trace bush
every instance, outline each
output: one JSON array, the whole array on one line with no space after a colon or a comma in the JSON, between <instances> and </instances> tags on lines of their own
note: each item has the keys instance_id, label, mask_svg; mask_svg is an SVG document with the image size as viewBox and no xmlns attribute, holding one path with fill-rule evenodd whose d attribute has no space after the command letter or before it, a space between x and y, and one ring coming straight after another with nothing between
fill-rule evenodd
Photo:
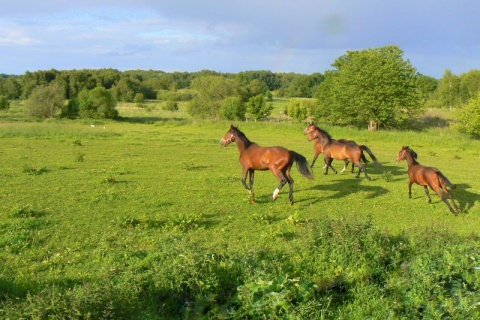
<instances>
[{"instance_id":1,"label":"bush","mask_svg":"<svg viewBox=\"0 0 480 320\"><path fill-rule=\"evenodd\" d=\"M63 107L64 103L64 97L63 88L57 84L53 83L47 86L39 86L34 89L26 103L27 110L27 114L34 117L39 118L52 118L56 115L57 111Z\"/></svg>"},{"instance_id":2,"label":"bush","mask_svg":"<svg viewBox=\"0 0 480 320\"><path fill-rule=\"evenodd\" d=\"M167 101L162 105L162 109L168 111L173 111L171 112L177 111L179 110L178 103L174 101Z\"/></svg>"},{"instance_id":3,"label":"bush","mask_svg":"<svg viewBox=\"0 0 480 320\"><path fill-rule=\"evenodd\" d=\"M6 110L10 107L10 103L7 97L2 95L0 95L0 110Z\"/></svg>"},{"instance_id":4,"label":"bush","mask_svg":"<svg viewBox=\"0 0 480 320\"><path fill-rule=\"evenodd\" d=\"M458 114L456 128L461 132L469 134L473 136L480 137L480 91L475 98L471 99L468 104L463 107Z\"/></svg>"}]
</instances>

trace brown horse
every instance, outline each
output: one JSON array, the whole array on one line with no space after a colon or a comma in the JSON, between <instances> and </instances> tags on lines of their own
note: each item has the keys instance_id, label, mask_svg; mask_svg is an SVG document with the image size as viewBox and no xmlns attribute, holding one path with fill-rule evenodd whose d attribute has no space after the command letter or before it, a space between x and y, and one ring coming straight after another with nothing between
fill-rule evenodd
<instances>
[{"instance_id":1,"label":"brown horse","mask_svg":"<svg viewBox=\"0 0 480 320\"><path fill-rule=\"evenodd\" d=\"M424 187L425 192L428 198L428 202L431 203L431 199L428 187L435 191L442 200L449 208L452 213L456 215L460 210L447 188L455 189L455 185L450 182L438 169L431 167L424 166L416 161L417 156L416 152L407 146L403 146L397 157L397 161L406 160L408 164L409 188L409 198L412 198L411 191L412 184L415 183ZM447 200L442 192L442 190L451 200L456 210L456 212L452 207Z\"/></svg>"},{"instance_id":2,"label":"brown horse","mask_svg":"<svg viewBox=\"0 0 480 320\"><path fill-rule=\"evenodd\" d=\"M366 179L371 180L366 171L366 164L368 161L364 155L363 151L367 152L376 165L378 164L378 160L369 148L364 145L358 145L353 141L344 139L336 140L332 139L329 133L312 123L304 130L304 134L310 134L307 140L315 141L315 154L311 166L312 168L320 153L324 153L325 166L324 164L325 174L328 174L328 170L329 166L335 173L337 173L336 169L332 167L331 163L335 159L344 161L344 167L341 172L345 171L349 162L352 161L352 173L353 171L353 165L357 165L359 169L358 173L356 176L358 179L363 169ZM365 162L361 163L360 158Z\"/></svg>"},{"instance_id":3,"label":"brown horse","mask_svg":"<svg viewBox=\"0 0 480 320\"><path fill-rule=\"evenodd\" d=\"M270 170L280 181L280 185L273 191L273 200L275 200L283 186L288 182L289 186L289 195L290 203L294 204L293 191L294 181L290 174L291 168L294 162L297 162L297 167L301 174L310 179L313 179L313 176L309 170L308 163L305 157L293 151L280 146L268 147L262 147L251 141L236 127L232 125L220 142L222 146L226 146L231 143L235 142L240 153L240 163L243 169L242 185L250 192L251 201L254 202L253 183L254 185L254 170ZM249 185L246 184L247 174L249 178Z\"/></svg>"}]
</instances>

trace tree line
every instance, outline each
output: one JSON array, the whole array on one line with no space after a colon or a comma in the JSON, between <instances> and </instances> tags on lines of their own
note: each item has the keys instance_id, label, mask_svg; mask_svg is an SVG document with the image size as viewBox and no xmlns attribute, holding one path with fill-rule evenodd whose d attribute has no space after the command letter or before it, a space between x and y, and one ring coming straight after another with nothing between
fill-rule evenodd
<instances>
[{"instance_id":1,"label":"tree line","mask_svg":"<svg viewBox=\"0 0 480 320\"><path fill-rule=\"evenodd\" d=\"M51 70L29 71L22 75L0 75L0 109L7 109L11 100L19 99L26 100L27 111L31 116L48 118L58 116L72 118L80 117L95 118L118 118L115 108L117 102L131 102L142 103L147 99L163 100L167 109L176 111L178 101L188 101L188 113L196 118L225 119L233 120L249 118L262 119L270 115L272 108L272 97L297 98L314 98L310 99L292 99L285 109L285 114L297 120L302 120L309 117L340 125L365 126L370 120L385 128L405 128L427 108L443 108L458 109L457 125L460 131L480 136L480 70L471 70L465 74L457 75L446 69L442 78L438 79L418 73L408 60L403 59L403 52L398 46L386 46L377 48L348 52L335 60L332 65L333 69L323 73L315 73L308 75L296 73L275 73L267 70L224 73L207 70L195 72L167 72L152 70L137 70L121 71L114 69Z\"/></svg>"}]
</instances>

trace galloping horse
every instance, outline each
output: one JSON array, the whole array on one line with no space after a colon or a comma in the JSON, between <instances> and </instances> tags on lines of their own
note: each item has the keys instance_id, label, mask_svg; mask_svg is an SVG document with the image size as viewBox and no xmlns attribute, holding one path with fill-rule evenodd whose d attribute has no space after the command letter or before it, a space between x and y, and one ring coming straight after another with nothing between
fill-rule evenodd
<instances>
[{"instance_id":1,"label":"galloping horse","mask_svg":"<svg viewBox=\"0 0 480 320\"><path fill-rule=\"evenodd\" d=\"M293 151L280 146L268 147L262 147L248 139L243 132L236 127L232 125L220 142L222 146L226 146L231 143L235 142L240 153L240 163L243 169L242 185L250 192L251 201L254 202L253 183L254 185L254 170L270 170L280 181L280 185L273 191L273 200L276 200L280 191L284 185L288 182L289 186L289 195L290 203L294 204L293 191L294 181L290 175L291 167L295 161L299 172L304 176L313 180L313 176L309 170L308 163L304 156ZM249 185L246 184L247 173L249 177Z\"/></svg>"},{"instance_id":2,"label":"galloping horse","mask_svg":"<svg viewBox=\"0 0 480 320\"><path fill-rule=\"evenodd\" d=\"M353 171L353 165L357 165L359 169L357 176L356 174L357 179L363 169L365 176L368 180L371 180L366 171L366 162L368 162L364 155L363 151L367 152L376 165L378 164L378 160L367 146L357 144L353 141L344 139L336 140L332 139L329 133L312 123L304 130L304 134L310 134L308 138L309 141L315 141L315 154L311 166L312 168L320 153L324 152L325 170L325 174L328 174L328 170L329 166L335 173L337 173L336 169L332 167L331 163L335 159L344 161L344 167L341 172L345 171L350 160L352 163L352 173ZM360 159L361 159L365 162L361 163Z\"/></svg>"},{"instance_id":3,"label":"galloping horse","mask_svg":"<svg viewBox=\"0 0 480 320\"><path fill-rule=\"evenodd\" d=\"M407 146L403 146L397 157L397 161L406 160L408 164L409 188L409 198L412 198L411 191L411 187L414 182L419 185L423 186L426 194L428 198L428 202L431 203L431 199L428 187L435 191L442 200L449 208L452 213L456 215L460 210L447 188L455 189L455 185L450 182L438 169L431 167L424 166L416 161L417 156L416 152ZM451 200L456 210L455 212L447 200L442 192L442 190Z\"/></svg>"}]
</instances>

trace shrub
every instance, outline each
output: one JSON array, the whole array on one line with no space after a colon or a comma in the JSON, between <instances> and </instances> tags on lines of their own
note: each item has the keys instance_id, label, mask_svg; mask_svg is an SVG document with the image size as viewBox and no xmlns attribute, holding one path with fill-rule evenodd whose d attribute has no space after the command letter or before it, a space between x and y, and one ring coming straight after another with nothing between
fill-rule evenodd
<instances>
[{"instance_id":1,"label":"shrub","mask_svg":"<svg viewBox=\"0 0 480 320\"><path fill-rule=\"evenodd\" d=\"M10 107L10 103L7 97L3 95L0 95L0 110L5 110L9 108Z\"/></svg>"}]
</instances>

